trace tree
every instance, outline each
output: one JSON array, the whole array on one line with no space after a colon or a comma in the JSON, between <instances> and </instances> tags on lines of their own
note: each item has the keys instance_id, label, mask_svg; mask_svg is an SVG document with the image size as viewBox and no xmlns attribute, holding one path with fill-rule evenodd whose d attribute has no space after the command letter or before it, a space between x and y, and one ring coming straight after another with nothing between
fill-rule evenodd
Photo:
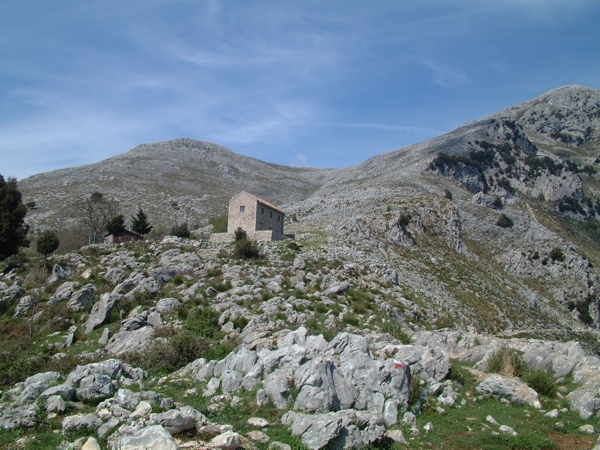
<instances>
[{"instance_id":1,"label":"tree","mask_svg":"<svg viewBox=\"0 0 600 450\"><path fill-rule=\"evenodd\" d=\"M51 231L45 231L37 238L36 245L36 249L39 253L43 254L45 258L50 254L57 250L60 244L58 237L55 232Z\"/></svg>"},{"instance_id":2,"label":"tree","mask_svg":"<svg viewBox=\"0 0 600 450\"><path fill-rule=\"evenodd\" d=\"M95 192L89 198L82 202L80 209L83 215L83 218L89 229L90 241L92 242L96 242L97 237L103 233L109 220L117 214L117 204L114 200L106 199L104 197L101 193Z\"/></svg>"},{"instance_id":3,"label":"tree","mask_svg":"<svg viewBox=\"0 0 600 450\"><path fill-rule=\"evenodd\" d=\"M136 216L132 216L131 222L132 226L132 231L141 235L148 234L153 228L148 221L147 217L143 211L140 207L138 212Z\"/></svg>"},{"instance_id":4,"label":"tree","mask_svg":"<svg viewBox=\"0 0 600 450\"><path fill-rule=\"evenodd\" d=\"M29 227L23 222L28 208L22 203L22 195L17 188L17 179L9 177L7 181L0 174L0 261L12 255L17 254L20 248L28 246L29 242L27 235Z\"/></svg>"},{"instance_id":5,"label":"tree","mask_svg":"<svg viewBox=\"0 0 600 450\"><path fill-rule=\"evenodd\" d=\"M125 220L123 215L120 214L113 217L106 223L105 228L107 232L114 235L124 231L125 229Z\"/></svg>"}]
</instances>

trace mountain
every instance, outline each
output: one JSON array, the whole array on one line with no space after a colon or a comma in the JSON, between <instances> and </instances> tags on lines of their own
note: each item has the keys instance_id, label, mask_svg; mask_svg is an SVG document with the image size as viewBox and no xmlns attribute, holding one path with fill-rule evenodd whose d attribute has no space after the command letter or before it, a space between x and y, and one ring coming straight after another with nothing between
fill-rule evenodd
<instances>
[{"instance_id":1,"label":"mountain","mask_svg":"<svg viewBox=\"0 0 600 450\"><path fill-rule=\"evenodd\" d=\"M279 166L244 157L218 145L185 139L142 145L126 153L95 164L37 175L19 182L27 202L36 201L27 218L33 229L58 228L65 251L45 257L28 249L0 274L0 443L9 448L259 448L481 448L593 448L600 405L600 235L599 230L600 90L568 85L428 141L379 155L357 166L338 169L302 169ZM224 213L229 197L243 188L279 204L287 212L286 231L295 233L295 240L241 244L261 257L240 256L235 244L209 242L206 228L198 229L189 240L163 235L178 220L203 227L211 216ZM129 215L142 206L157 229L151 239L123 244L75 245L89 235L79 206L93 194Z\"/></svg>"},{"instance_id":2,"label":"mountain","mask_svg":"<svg viewBox=\"0 0 600 450\"><path fill-rule=\"evenodd\" d=\"M225 213L228 199L243 188L283 206L291 220L286 229L305 235L324 233L339 244L357 246L345 257L356 258L355 251L367 252L371 263L404 276L405 295L416 299L429 323L474 326L493 331L531 328L560 329L599 324L598 273L595 267L600 267L600 237L596 220L600 213L600 188L596 171L600 158L600 91L580 86L565 86L427 141L371 158L360 165L338 169L291 168L258 161L214 144L185 139L141 145L128 152L95 164L37 175L20 181L19 185L27 201L36 201L37 208L27 217L32 226L75 227L77 205L95 191L117 200L127 217L143 207L154 225L186 222L195 227L206 225L210 217Z\"/></svg>"}]
</instances>

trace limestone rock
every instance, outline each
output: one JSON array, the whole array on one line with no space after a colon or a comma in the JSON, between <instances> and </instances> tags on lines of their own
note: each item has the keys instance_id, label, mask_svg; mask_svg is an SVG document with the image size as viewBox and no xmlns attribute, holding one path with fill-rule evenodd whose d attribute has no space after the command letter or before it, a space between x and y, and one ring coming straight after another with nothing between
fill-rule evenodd
<instances>
[{"instance_id":1,"label":"limestone rock","mask_svg":"<svg viewBox=\"0 0 600 450\"><path fill-rule=\"evenodd\" d=\"M518 378L499 374L491 374L476 387L477 391L485 394L494 395L507 398L512 401L519 404L527 404L539 409L541 408L537 393Z\"/></svg>"},{"instance_id":2,"label":"limestone rock","mask_svg":"<svg viewBox=\"0 0 600 450\"><path fill-rule=\"evenodd\" d=\"M121 299L121 295L106 293L101 295L99 300L93 307L89 317L86 323L85 333L87 334L91 333L94 329L103 324L107 321L113 308L116 306Z\"/></svg>"},{"instance_id":3,"label":"limestone rock","mask_svg":"<svg viewBox=\"0 0 600 450\"><path fill-rule=\"evenodd\" d=\"M176 443L170 434L160 425L154 425L143 428L131 435L122 436L119 449L122 450L141 450L145 449L162 450L178 450Z\"/></svg>"}]
</instances>

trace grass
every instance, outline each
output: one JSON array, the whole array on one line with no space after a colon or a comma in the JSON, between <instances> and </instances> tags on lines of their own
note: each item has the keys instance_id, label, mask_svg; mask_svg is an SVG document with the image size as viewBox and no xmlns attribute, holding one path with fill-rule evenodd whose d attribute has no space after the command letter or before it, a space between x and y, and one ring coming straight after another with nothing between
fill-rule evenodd
<instances>
[{"instance_id":1,"label":"grass","mask_svg":"<svg viewBox=\"0 0 600 450\"><path fill-rule=\"evenodd\" d=\"M486 361L486 371L492 373L497 373L516 377L520 377L522 376L526 366L524 361L521 355L518 351L511 348L506 345L502 345L501 347L493 351Z\"/></svg>"},{"instance_id":2,"label":"grass","mask_svg":"<svg viewBox=\"0 0 600 450\"><path fill-rule=\"evenodd\" d=\"M463 449L532 449L561 449L550 436L559 436L563 438L580 439L585 437L577 428L591 421L583 421L576 413L570 412L562 413L558 419L546 417L543 413L530 406L506 405L493 398L476 399L478 394L475 390L477 383L473 376L465 369L469 365L453 359L451 364L452 369L447 379L453 380L453 388L459 395L457 403L452 407L445 407L446 413L439 414L430 400L429 404L424 406L422 415L417 416L417 422L422 434L415 436L411 435L408 429L403 429L404 434L410 443L410 448ZM505 434L493 435L500 427L490 424L486 419L490 414L498 423L512 427L519 434L515 437ZM545 410L565 407L567 402L562 399L543 398ZM427 422L433 423L433 431L425 433L422 429ZM598 427L598 419L591 419L593 426ZM556 426L559 421L563 423L564 427ZM566 447L570 448L591 448L589 447Z\"/></svg>"}]
</instances>

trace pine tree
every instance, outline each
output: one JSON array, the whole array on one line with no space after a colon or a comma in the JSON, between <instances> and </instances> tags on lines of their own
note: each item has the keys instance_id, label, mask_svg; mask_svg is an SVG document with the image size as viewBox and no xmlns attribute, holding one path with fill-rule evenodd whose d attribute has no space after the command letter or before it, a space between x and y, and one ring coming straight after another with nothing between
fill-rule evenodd
<instances>
[{"instance_id":1,"label":"pine tree","mask_svg":"<svg viewBox=\"0 0 600 450\"><path fill-rule=\"evenodd\" d=\"M109 234L116 234L125 230L125 220L123 215L119 213L119 215L112 217L107 223L105 227Z\"/></svg>"},{"instance_id":2,"label":"pine tree","mask_svg":"<svg viewBox=\"0 0 600 450\"><path fill-rule=\"evenodd\" d=\"M147 217L143 211L140 207L138 212L136 216L132 216L131 225L132 223L132 231L141 235L148 234L153 228L148 221Z\"/></svg>"},{"instance_id":3,"label":"pine tree","mask_svg":"<svg viewBox=\"0 0 600 450\"><path fill-rule=\"evenodd\" d=\"M24 247L29 245L29 241L26 236L30 227L23 222L28 208L22 202L22 195L17 188L17 182L15 178L8 178L7 182L2 175L0 175L0 261L10 256L18 253L20 247Z\"/></svg>"}]
</instances>

